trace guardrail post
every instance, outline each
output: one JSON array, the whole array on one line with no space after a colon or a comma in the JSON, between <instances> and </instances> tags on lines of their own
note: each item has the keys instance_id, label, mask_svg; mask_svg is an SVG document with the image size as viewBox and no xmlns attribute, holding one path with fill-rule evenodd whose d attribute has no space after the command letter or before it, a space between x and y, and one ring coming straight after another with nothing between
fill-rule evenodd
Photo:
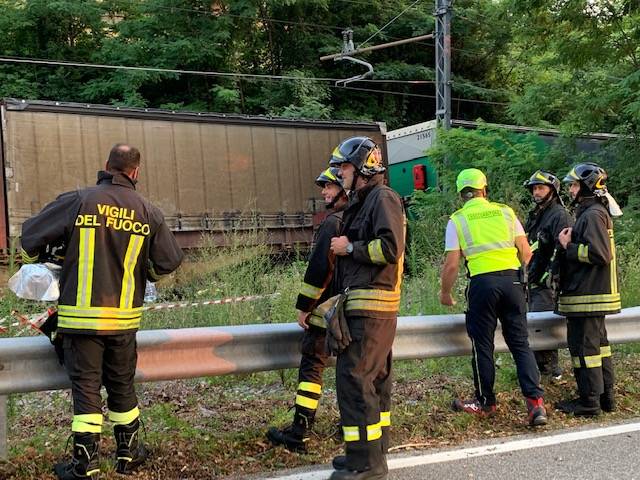
<instances>
[{"instance_id":1,"label":"guardrail post","mask_svg":"<svg viewBox=\"0 0 640 480\"><path fill-rule=\"evenodd\" d=\"M5 395L0 395L0 460L6 460L8 455L7 440L7 398L9 398Z\"/></svg>"}]
</instances>

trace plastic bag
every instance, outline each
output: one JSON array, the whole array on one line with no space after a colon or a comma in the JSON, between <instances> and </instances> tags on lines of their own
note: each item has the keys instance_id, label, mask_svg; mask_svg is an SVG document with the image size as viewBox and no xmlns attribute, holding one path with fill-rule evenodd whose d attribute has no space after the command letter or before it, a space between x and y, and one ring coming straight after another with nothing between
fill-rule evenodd
<instances>
[{"instance_id":1,"label":"plastic bag","mask_svg":"<svg viewBox=\"0 0 640 480\"><path fill-rule=\"evenodd\" d=\"M146 284L145 288L144 303L151 303L156 301L157 299L157 290L154 283L147 281Z\"/></svg>"},{"instance_id":2,"label":"plastic bag","mask_svg":"<svg viewBox=\"0 0 640 480\"><path fill-rule=\"evenodd\" d=\"M23 265L18 272L11 277L8 282L9 288L20 298L31 300L44 301L50 302L59 300L59 278L61 267L57 265L49 263L44 264L40 263Z\"/></svg>"}]
</instances>

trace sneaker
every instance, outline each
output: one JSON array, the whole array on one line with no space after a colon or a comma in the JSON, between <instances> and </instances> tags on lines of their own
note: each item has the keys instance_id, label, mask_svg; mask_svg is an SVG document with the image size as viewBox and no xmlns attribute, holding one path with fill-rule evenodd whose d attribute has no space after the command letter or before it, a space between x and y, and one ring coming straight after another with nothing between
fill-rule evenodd
<instances>
[{"instance_id":1,"label":"sneaker","mask_svg":"<svg viewBox=\"0 0 640 480\"><path fill-rule=\"evenodd\" d=\"M526 403L527 407L528 415L527 419L530 426L539 426L547 424L547 415L545 407L543 397L536 398L538 399L530 398L526 398Z\"/></svg>"},{"instance_id":2,"label":"sneaker","mask_svg":"<svg viewBox=\"0 0 640 480\"><path fill-rule=\"evenodd\" d=\"M567 414L572 414L575 416L585 416L590 417L599 415L601 412L600 406L596 403L586 404L582 402L580 398L576 398L576 399L557 402L554 407L560 411Z\"/></svg>"},{"instance_id":3,"label":"sneaker","mask_svg":"<svg viewBox=\"0 0 640 480\"><path fill-rule=\"evenodd\" d=\"M454 411L463 412L479 416L491 416L495 415L496 411L496 405L490 405L482 406L477 399L461 400L463 399L456 398L453 402L452 407Z\"/></svg>"}]
</instances>

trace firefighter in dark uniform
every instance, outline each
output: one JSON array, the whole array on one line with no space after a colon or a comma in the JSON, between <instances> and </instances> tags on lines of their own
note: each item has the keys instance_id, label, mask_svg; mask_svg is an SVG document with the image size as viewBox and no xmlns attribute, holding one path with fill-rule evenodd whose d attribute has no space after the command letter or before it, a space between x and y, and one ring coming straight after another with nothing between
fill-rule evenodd
<instances>
[{"instance_id":1,"label":"firefighter in dark uniform","mask_svg":"<svg viewBox=\"0 0 640 480\"><path fill-rule=\"evenodd\" d=\"M337 357L336 375L337 391L346 455L335 457L332 480L362 479L386 479L388 475L386 456L389 442L392 353L392 344L395 337L397 314L399 307L405 245L405 220L402 203L398 195L384 183L384 166L380 149L369 137L352 137L342 142L333 153L329 164L340 167L345 189L350 190L350 201L344 212L341 235L331 240L331 249L337 255L336 280L338 291L347 292L344 310L352 341Z\"/></svg>"},{"instance_id":2,"label":"firefighter in dark uniform","mask_svg":"<svg viewBox=\"0 0 640 480\"><path fill-rule=\"evenodd\" d=\"M564 206L560 197L560 180L550 172L538 169L525 183L533 198L535 207L529 214L525 227L528 239L533 255L528 267L529 307L530 312L554 311L555 303L551 289L548 285L549 271L560 231L574 224L571 217ZM540 373L559 380L562 374L562 369L559 365L558 349L535 351L534 353Z\"/></svg>"},{"instance_id":3,"label":"firefighter in dark uniform","mask_svg":"<svg viewBox=\"0 0 640 480\"><path fill-rule=\"evenodd\" d=\"M72 429L74 440L73 457L70 462L57 464L54 469L58 479L69 480L99 476L100 471L98 449L103 420L100 388L103 383L108 393L109 420L115 425L117 473L129 473L146 459L147 452L139 437L139 412L134 383L137 356L136 347L136 332L140 325L146 278L154 281L176 269L181 263L183 255L161 212L135 191L141 154L133 147L119 143L112 148L104 171L99 171L97 186L63 194L23 224L21 241L23 260L28 263L37 261L41 252L50 244L61 243L67 246L61 274L58 313L58 333L63 337L64 363L71 381L74 410Z\"/></svg>"},{"instance_id":4,"label":"firefighter in dark uniform","mask_svg":"<svg viewBox=\"0 0 640 480\"><path fill-rule=\"evenodd\" d=\"M475 388L475 398L467 400L455 399L453 405L454 410L481 416L490 416L496 413L496 397L493 390L495 378L494 351L494 339L498 318L501 322L503 335L515 362L521 390L526 399L528 425L535 426L547 424L547 417L534 356L528 342L525 289L518 269L525 268L532 254L523 228L512 209L506 205L488 201L486 197L487 180L483 172L473 167L459 172L456 183L457 189L465 203L463 207L452 214L447 226L445 248L447 253L441 276L440 302L444 305L453 306L455 302L451 293L458 273L460 260L463 256L470 279L467 292L466 328L472 344L472 364Z\"/></svg>"},{"instance_id":5,"label":"firefighter in dark uniform","mask_svg":"<svg viewBox=\"0 0 640 480\"><path fill-rule=\"evenodd\" d=\"M610 201L605 183L608 174L595 163L583 163L575 166L563 180L568 183L575 210L576 221L574 227L565 229L558 235L561 248L559 259L560 288L556 313L567 317L567 339L574 369L579 398L558 403L555 407L564 412L582 416L596 416L603 410L609 412L615 410L613 362L605 324L605 315L617 313L622 309L617 277L616 256Z\"/></svg>"},{"instance_id":6,"label":"firefighter in dark uniform","mask_svg":"<svg viewBox=\"0 0 640 480\"><path fill-rule=\"evenodd\" d=\"M308 433L313 424L321 395L323 382L322 378L328 357L325 346L326 328L323 312L319 306L333 294L332 282L335 258L330 249L331 239L339 235L342 219L341 211L346 205L348 198L343 188L337 167L329 167L318 176L316 183L322 190L322 194L329 214L317 230L314 240L314 245L304 277L302 288L297 298L298 324L305 329L302 341L301 350L302 355L299 370L297 391L293 423L284 429L270 428L267 433L267 437L274 445L284 445L289 451L305 452Z\"/></svg>"}]
</instances>

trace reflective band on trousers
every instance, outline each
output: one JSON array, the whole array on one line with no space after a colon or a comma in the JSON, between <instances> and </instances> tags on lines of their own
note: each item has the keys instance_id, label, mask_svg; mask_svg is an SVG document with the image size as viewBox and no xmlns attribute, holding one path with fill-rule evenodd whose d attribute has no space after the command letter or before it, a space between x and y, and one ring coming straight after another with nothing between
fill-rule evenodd
<instances>
[{"instance_id":1,"label":"reflective band on trousers","mask_svg":"<svg viewBox=\"0 0 640 480\"><path fill-rule=\"evenodd\" d=\"M302 395L298 394L297 396L296 394L295 404L308 409L315 410L318 408L319 401L316 399L312 399Z\"/></svg>"},{"instance_id":2,"label":"reflective band on trousers","mask_svg":"<svg viewBox=\"0 0 640 480\"><path fill-rule=\"evenodd\" d=\"M611 346L609 345L605 346L601 346L600 349L600 354L602 358L609 357L613 354L612 353Z\"/></svg>"},{"instance_id":3,"label":"reflective band on trousers","mask_svg":"<svg viewBox=\"0 0 640 480\"><path fill-rule=\"evenodd\" d=\"M387 427L391 425L391 412L387 411L385 412L380 412L380 422L381 427Z\"/></svg>"},{"instance_id":4,"label":"reflective band on trousers","mask_svg":"<svg viewBox=\"0 0 640 480\"><path fill-rule=\"evenodd\" d=\"M574 368L581 368L582 366L581 358L584 359L584 363L586 368L596 368L602 366L601 355L599 354L597 355L588 356L582 357L572 357L573 363Z\"/></svg>"},{"instance_id":5,"label":"reflective band on trousers","mask_svg":"<svg viewBox=\"0 0 640 480\"><path fill-rule=\"evenodd\" d=\"M380 424L380 422L377 423L372 425L368 425L367 428L367 441L373 441L378 439L381 438L382 434L382 428Z\"/></svg>"},{"instance_id":6,"label":"reflective band on trousers","mask_svg":"<svg viewBox=\"0 0 640 480\"><path fill-rule=\"evenodd\" d=\"M506 270L517 270L520 266L515 245L516 217L512 209L508 206L489 202L483 198L475 198L466 202L462 209L455 212L451 217L457 233L461 249L466 261L471 276L480 274Z\"/></svg>"},{"instance_id":7,"label":"reflective band on trousers","mask_svg":"<svg viewBox=\"0 0 640 480\"><path fill-rule=\"evenodd\" d=\"M360 439L359 427L357 426L343 426L343 433L344 441L347 442L359 441Z\"/></svg>"},{"instance_id":8,"label":"reflective band on trousers","mask_svg":"<svg viewBox=\"0 0 640 480\"><path fill-rule=\"evenodd\" d=\"M140 413L138 407L135 408L127 412L121 412L109 411L109 420L113 423L119 425L127 425L133 422L139 417Z\"/></svg>"},{"instance_id":9,"label":"reflective band on trousers","mask_svg":"<svg viewBox=\"0 0 640 480\"><path fill-rule=\"evenodd\" d=\"M74 415L72 423L72 432L81 433L101 433L102 430L103 416L100 412L95 414L84 414Z\"/></svg>"},{"instance_id":10,"label":"reflective band on trousers","mask_svg":"<svg viewBox=\"0 0 640 480\"><path fill-rule=\"evenodd\" d=\"M304 391L317 394L321 394L322 389L322 385L316 383L310 382L300 382L298 386L298 390L300 391Z\"/></svg>"}]
</instances>

